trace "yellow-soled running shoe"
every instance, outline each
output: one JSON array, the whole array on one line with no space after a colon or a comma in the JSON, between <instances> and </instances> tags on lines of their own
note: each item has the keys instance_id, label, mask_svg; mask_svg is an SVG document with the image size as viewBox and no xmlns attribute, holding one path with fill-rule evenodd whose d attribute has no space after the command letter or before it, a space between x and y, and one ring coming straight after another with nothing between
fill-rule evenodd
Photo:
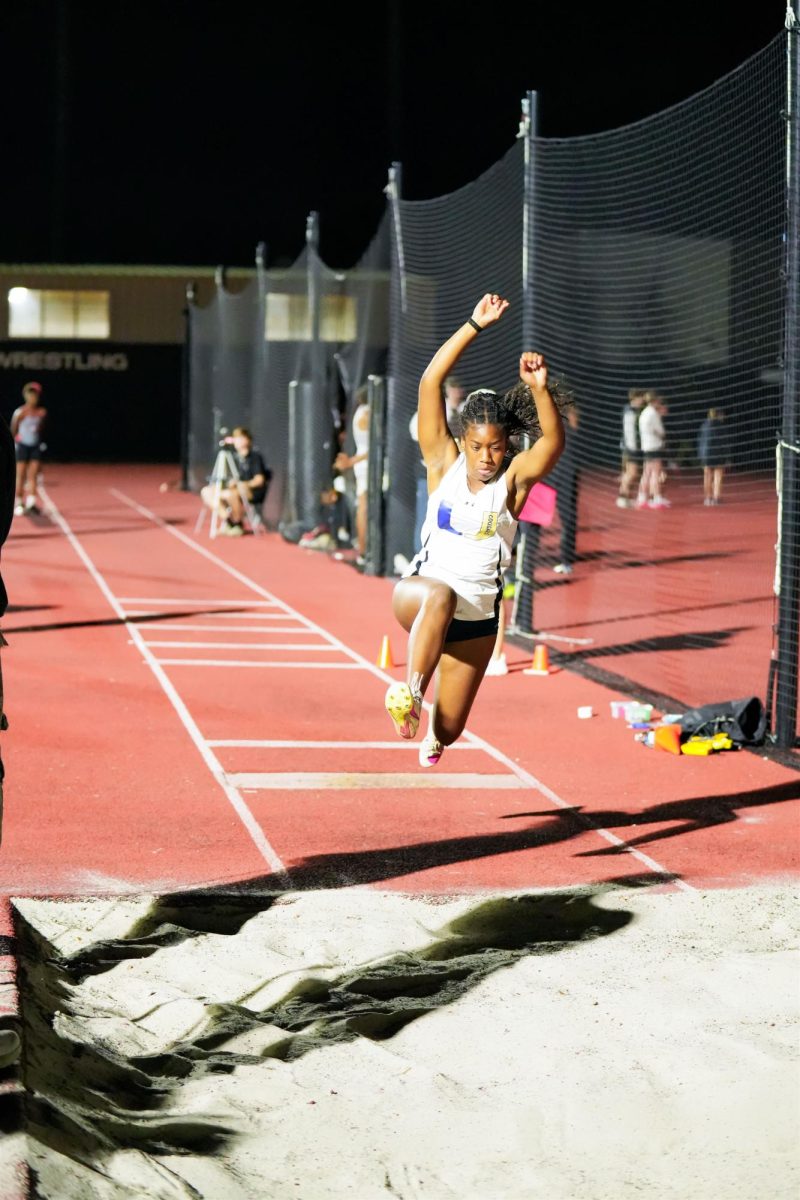
<instances>
[{"instance_id":1,"label":"yellow-soled running shoe","mask_svg":"<svg viewBox=\"0 0 800 1200\"><path fill-rule=\"evenodd\" d=\"M429 732L423 740L419 749L419 762L422 767L433 767L439 762L445 746Z\"/></svg>"},{"instance_id":2,"label":"yellow-soled running shoe","mask_svg":"<svg viewBox=\"0 0 800 1200\"><path fill-rule=\"evenodd\" d=\"M389 686L385 696L385 706L395 725L396 730L399 736L405 739L413 739L417 734L422 708L422 697L414 693L405 682L395 682Z\"/></svg>"}]
</instances>

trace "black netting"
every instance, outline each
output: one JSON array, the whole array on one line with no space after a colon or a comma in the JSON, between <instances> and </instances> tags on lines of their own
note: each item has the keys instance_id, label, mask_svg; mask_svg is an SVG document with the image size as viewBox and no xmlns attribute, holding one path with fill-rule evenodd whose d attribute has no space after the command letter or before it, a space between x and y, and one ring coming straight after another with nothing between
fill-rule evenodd
<instances>
[{"instance_id":1,"label":"black netting","mask_svg":"<svg viewBox=\"0 0 800 1200\"><path fill-rule=\"evenodd\" d=\"M736 72L685 103L636 125L594 137L565 140L535 139L530 249L536 337L557 372L566 376L578 402L580 425L553 480L565 494L578 483L576 563L561 523L540 537L533 579L532 609L521 605L520 626L555 633L576 657L664 695L694 704L728 692L764 694L770 652L776 504L774 470L776 430L780 424L783 293L785 134L785 40L781 37ZM658 408L667 435L657 482L644 494L637 479L620 493L622 411L631 388L649 393L645 408ZM702 464L711 461L726 468L720 495ZM552 574L564 561L575 568L574 578Z\"/></svg>"},{"instance_id":2,"label":"black netting","mask_svg":"<svg viewBox=\"0 0 800 1200\"><path fill-rule=\"evenodd\" d=\"M254 277L240 291L229 291L220 277L213 301L205 308L190 307L190 355L188 477L191 490L199 490L211 472L217 451L220 427L248 426L273 475L264 508L265 519L274 526L281 518L286 490L286 470L288 439L288 389L290 381L308 376L308 340L304 336L304 308L308 290L307 252L288 270L267 272L259 265Z\"/></svg>"},{"instance_id":3,"label":"black netting","mask_svg":"<svg viewBox=\"0 0 800 1200\"><path fill-rule=\"evenodd\" d=\"M253 279L239 291L228 290L220 277L214 299L205 309L190 307L190 340L188 470L189 487L198 491L211 472L217 451L219 427L248 426L273 475L263 512L268 524L292 537L317 525L323 514L322 493L330 489L337 447L336 427L343 410L340 387L350 401L369 374L385 372L388 332L388 233L385 219L359 265L351 272L335 272L322 262L311 239L299 259L287 270L265 270L260 264Z\"/></svg>"},{"instance_id":4,"label":"black netting","mask_svg":"<svg viewBox=\"0 0 800 1200\"><path fill-rule=\"evenodd\" d=\"M418 447L409 434L409 421L416 408L419 378L436 349L469 317L476 302L488 291L504 295L512 304L500 323L477 338L456 367L457 379L467 392L479 387L504 388L516 381L522 329L522 256L524 149L520 140L501 160L477 180L449 196L414 203L390 194L393 230L392 329L390 368L388 451L391 474L387 503L386 544L390 564L398 553L408 558L415 552L416 488L422 474Z\"/></svg>"},{"instance_id":5,"label":"black netting","mask_svg":"<svg viewBox=\"0 0 800 1200\"><path fill-rule=\"evenodd\" d=\"M420 374L438 345L466 318L477 296L490 289L508 294L513 306L498 328L480 336L455 370L467 387L507 385L515 376L515 357L525 348L539 349L575 396L577 424L550 482L558 489L558 513L551 528L526 527L527 553L517 555L516 634L542 636L577 667L677 703L697 704L724 694L765 694L773 638L776 513L775 446L781 420L785 292L786 42L782 35L740 69L685 103L636 125L591 137L562 140L533 137L519 142L492 170L454 195L414 204L390 195L393 224L392 346L388 434L393 475L386 528L391 550L409 554L417 457L407 434ZM631 390L648 414L633 421L639 448L622 453L623 415Z\"/></svg>"}]
</instances>

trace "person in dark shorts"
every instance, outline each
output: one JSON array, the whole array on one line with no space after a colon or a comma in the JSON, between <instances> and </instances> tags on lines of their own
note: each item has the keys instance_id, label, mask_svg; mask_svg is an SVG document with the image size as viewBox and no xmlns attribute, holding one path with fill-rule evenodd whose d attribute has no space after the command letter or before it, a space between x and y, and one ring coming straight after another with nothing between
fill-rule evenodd
<instances>
[{"instance_id":1,"label":"person in dark shorts","mask_svg":"<svg viewBox=\"0 0 800 1200\"><path fill-rule=\"evenodd\" d=\"M704 471L704 505L713 506L720 504L725 470L730 464L730 439L725 423L724 410L715 407L708 410L707 416L700 429L698 439L698 457Z\"/></svg>"},{"instance_id":2,"label":"person in dark shorts","mask_svg":"<svg viewBox=\"0 0 800 1200\"><path fill-rule=\"evenodd\" d=\"M230 536L239 536L244 533L245 500L254 510L259 511L266 496L270 473L260 452L253 447L252 433L244 427L240 426L233 429L230 440L237 478L227 480L221 487L211 483L202 489L201 496L205 504L212 508L216 507L222 522L219 531Z\"/></svg>"},{"instance_id":3,"label":"person in dark shorts","mask_svg":"<svg viewBox=\"0 0 800 1200\"><path fill-rule=\"evenodd\" d=\"M15 410L11 418L10 429L15 445L16 466L15 513L36 512L36 495L42 455L44 449L43 436L47 413L40 401L42 388L38 382L30 382L22 388L24 403Z\"/></svg>"},{"instance_id":4,"label":"person in dark shorts","mask_svg":"<svg viewBox=\"0 0 800 1200\"><path fill-rule=\"evenodd\" d=\"M425 689L436 674L436 688L429 730L420 748L419 764L432 767L463 730L495 644L504 572L509 563L519 514L533 484L553 467L563 449L564 433L560 412L549 389L546 363L540 353L525 352L520 359L520 382L504 395L484 388L469 393L461 412L461 435L457 443L447 425L442 385L464 351L485 328L500 320L509 302L495 294L486 294L476 305L470 318L440 347L422 375L418 400L418 439L427 469L429 500L420 549L393 591L393 613L409 635L406 681L390 685L384 703L399 736L409 739L417 735ZM524 433L532 439L532 448L513 455L511 438Z\"/></svg>"},{"instance_id":5,"label":"person in dark shorts","mask_svg":"<svg viewBox=\"0 0 800 1200\"><path fill-rule=\"evenodd\" d=\"M631 389L628 394L628 400L623 411L621 449L621 471L619 479L619 489L616 503L619 508L629 508L634 506L633 494L637 489L642 463L642 456L638 425L639 417L645 402L645 392L637 389Z\"/></svg>"}]
</instances>

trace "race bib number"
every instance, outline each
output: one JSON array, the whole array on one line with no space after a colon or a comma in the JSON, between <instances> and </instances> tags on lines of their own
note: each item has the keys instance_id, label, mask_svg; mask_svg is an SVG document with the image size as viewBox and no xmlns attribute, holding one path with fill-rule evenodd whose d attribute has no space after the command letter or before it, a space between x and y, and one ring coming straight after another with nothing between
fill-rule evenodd
<instances>
[{"instance_id":1,"label":"race bib number","mask_svg":"<svg viewBox=\"0 0 800 1200\"><path fill-rule=\"evenodd\" d=\"M493 536L497 531L499 513L490 511L480 511L471 506L460 504L453 505L443 500L438 507L437 522L439 528L459 536L480 540Z\"/></svg>"}]
</instances>

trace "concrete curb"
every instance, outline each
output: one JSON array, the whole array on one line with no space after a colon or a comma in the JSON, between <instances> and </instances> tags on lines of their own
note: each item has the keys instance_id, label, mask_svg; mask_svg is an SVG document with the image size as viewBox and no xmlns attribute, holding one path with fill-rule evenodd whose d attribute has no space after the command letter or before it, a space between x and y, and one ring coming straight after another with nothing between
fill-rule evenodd
<instances>
[{"instance_id":1,"label":"concrete curb","mask_svg":"<svg viewBox=\"0 0 800 1200\"><path fill-rule=\"evenodd\" d=\"M0 1106L8 1116L4 1122L4 1131L0 1153L0 1200L27 1200L30 1194L30 1180L25 1151L25 1136L20 1124L12 1130L14 1107L20 1112L24 1089L21 1076L20 1064L15 1064L0 1071ZM22 1035L15 934L12 903L8 896L0 896L0 1027L13 1027Z\"/></svg>"}]
</instances>

